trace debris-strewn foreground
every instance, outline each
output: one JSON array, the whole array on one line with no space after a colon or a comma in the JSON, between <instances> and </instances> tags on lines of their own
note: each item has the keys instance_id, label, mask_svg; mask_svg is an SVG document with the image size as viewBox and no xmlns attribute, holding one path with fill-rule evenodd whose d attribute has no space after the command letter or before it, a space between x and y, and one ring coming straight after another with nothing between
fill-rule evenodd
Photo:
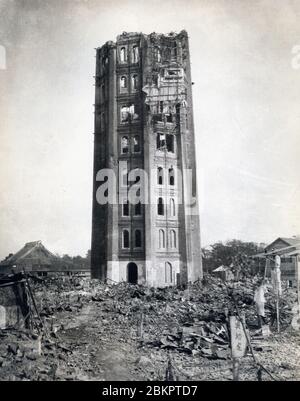
<instances>
[{"instance_id":1,"label":"debris-strewn foreground","mask_svg":"<svg viewBox=\"0 0 300 401\"><path fill-rule=\"evenodd\" d=\"M186 289L169 288L163 289L154 289L126 284L105 284L98 281L75 277L51 277L43 279L31 279L34 296L41 320L35 318L35 328L28 330L7 329L0 331L0 380L190 380L232 380L232 366L228 326L228 315L235 306L245 315L255 355L266 370L262 370L262 380L300 380L300 334L291 329L291 309L295 299L295 294L291 288L284 293L281 311L283 333L276 334L263 338L257 328L255 309L253 303L253 284L250 279L234 289L234 306L232 302L232 289L228 289L222 281L208 277L202 285L196 284ZM258 380L258 370L249 351L242 361L240 380ZM267 303L268 320L272 322L274 311L272 298Z\"/></svg>"}]
</instances>

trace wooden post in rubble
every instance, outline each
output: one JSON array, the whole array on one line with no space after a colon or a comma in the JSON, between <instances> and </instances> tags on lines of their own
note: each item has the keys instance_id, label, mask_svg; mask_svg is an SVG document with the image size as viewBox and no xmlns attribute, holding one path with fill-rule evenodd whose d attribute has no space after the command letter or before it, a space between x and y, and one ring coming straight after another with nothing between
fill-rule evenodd
<instances>
[{"instance_id":1,"label":"wooden post in rubble","mask_svg":"<svg viewBox=\"0 0 300 401\"><path fill-rule=\"evenodd\" d=\"M239 381L240 364L240 362L239 358L233 358L233 381Z\"/></svg>"},{"instance_id":2,"label":"wooden post in rubble","mask_svg":"<svg viewBox=\"0 0 300 401\"><path fill-rule=\"evenodd\" d=\"M297 314L296 312L297 320L297 325L299 328L300 316L300 269L299 258L300 258L299 254L296 254L295 258L296 270L297 288Z\"/></svg>"},{"instance_id":3,"label":"wooden post in rubble","mask_svg":"<svg viewBox=\"0 0 300 401\"><path fill-rule=\"evenodd\" d=\"M295 257L296 269L297 287L297 291L298 309L298 314L300 314L300 272L299 255L296 255Z\"/></svg>"},{"instance_id":4,"label":"wooden post in rubble","mask_svg":"<svg viewBox=\"0 0 300 401\"><path fill-rule=\"evenodd\" d=\"M279 303L281 292L281 279L280 275L281 275L280 269L281 265L281 258L278 254L275 257L275 262L274 281L274 287L276 294L276 310L277 328L277 332L280 333L280 316Z\"/></svg>"},{"instance_id":5,"label":"wooden post in rubble","mask_svg":"<svg viewBox=\"0 0 300 401\"><path fill-rule=\"evenodd\" d=\"M46 336L46 337L50 338L49 337L44 324L42 320L38 310L37 307L33 293L29 282L27 273L24 268L23 273L25 277L26 282L29 293L33 306L34 309L38 319L40 321L41 327L43 330Z\"/></svg>"},{"instance_id":6,"label":"wooden post in rubble","mask_svg":"<svg viewBox=\"0 0 300 401\"><path fill-rule=\"evenodd\" d=\"M266 256L265 265L264 274L264 278L265 280L267 276L267 272L269 264L269 260Z\"/></svg>"},{"instance_id":7,"label":"wooden post in rubble","mask_svg":"<svg viewBox=\"0 0 300 401\"><path fill-rule=\"evenodd\" d=\"M240 363L241 359L244 355L246 350L247 344L247 339L244 331L242 322L238 316L230 316L231 348L232 357L233 363L233 381L239 381Z\"/></svg>"},{"instance_id":8,"label":"wooden post in rubble","mask_svg":"<svg viewBox=\"0 0 300 401\"><path fill-rule=\"evenodd\" d=\"M277 288L276 304L276 311L277 327L277 332L280 333L280 319L279 302L279 291Z\"/></svg>"},{"instance_id":9,"label":"wooden post in rubble","mask_svg":"<svg viewBox=\"0 0 300 401\"><path fill-rule=\"evenodd\" d=\"M293 316L291 324L294 330L299 331L300 329L300 273L299 254L295 254L295 276L297 288L297 306L295 310L293 307L294 311Z\"/></svg>"},{"instance_id":10,"label":"wooden post in rubble","mask_svg":"<svg viewBox=\"0 0 300 401\"><path fill-rule=\"evenodd\" d=\"M171 361L170 354L168 357L167 369L166 367L165 381L176 381L176 378L174 372L173 366Z\"/></svg>"},{"instance_id":11,"label":"wooden post in rubble","mask_svg":"<svg viewBox=\"0 0 300 401\"><path fill-rule=\"evenodd\" d=\"M141 341L143 338L143 328L144 318L144 314L142 311L140 314L140 318L138 322L138 328L137 332L138 336L140 339Z\"/></svg>"}]
</instances>

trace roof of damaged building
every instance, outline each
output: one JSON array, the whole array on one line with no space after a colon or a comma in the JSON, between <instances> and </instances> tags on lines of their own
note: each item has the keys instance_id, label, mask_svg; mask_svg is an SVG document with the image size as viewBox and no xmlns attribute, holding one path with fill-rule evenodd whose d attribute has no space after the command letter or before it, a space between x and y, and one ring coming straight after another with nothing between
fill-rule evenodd
<instances>
[{"instance_id":1,"label":"roof of damaged building","mask_svg":"<svg viewBox=\"0 0 300 401\"><path fill-rule=\"evenodd\" d=\"M297 236L290 238L281 237L279 238L286 242L290 245L294 245L295 246L300 244L300 236Z\"/></svg>"},{"instance_id":2,"label":"roof of damaged building","mask_svg":"<svg viewBox=\"0 0 300 401\"><path fill-rule=\"evenodd\" d=\"M300 254L300 236L295 236L290 238L284 237L279 237L267 246L265 247L264 252L254 255L251 256L253 257L264 258L270 255L273 255L280 254L280 256L285 257L292 256L296 256Z\"/></svg>"},{"instance_id":3,"label":"roof of damaged building","mask_svg":"<svg viewBox=\"0 0 300 401\"><path fill-rule=\"evenodd\" d=\"M14 254L9 256L5 260L0 263L0 266L10 266L27 263L34 264L36 263L44 265L52 265L53 261L57 259L55 255L45 248L41 241L32 241L34 242L29 242L24 245L19 251Z\"/></svg>"},{"instance_id":4,"label":"roof of damaged building","mask_svg":"<svg viewBox=\"0 0 300 401\"><path fill-rule=\"evenodd\" d=\"M280 248L284 246L284 245L297 248L298 247L300 247L300 236L294 236L294 237L287 238L289 237L279 237L270 244L265 248L267 251L277 246Z\"/></svg>"},{"instance_id":5,"label":"roof of damaged building","mask_svg":"<svg viewBox=\"0 0 300 401\"><path fill-rule=\"evenodd\" d=\"M0 263L0 276L7 275L5 274L19 273L24 271L29 272L82 272L90 272L90 265L84 261L80 263L75 263L71 257L66 258L58 256L49 251L42 243L41 241L33 241L25 244L19 251L14 254L11 254Z\"/></svg>"}]
</instances>

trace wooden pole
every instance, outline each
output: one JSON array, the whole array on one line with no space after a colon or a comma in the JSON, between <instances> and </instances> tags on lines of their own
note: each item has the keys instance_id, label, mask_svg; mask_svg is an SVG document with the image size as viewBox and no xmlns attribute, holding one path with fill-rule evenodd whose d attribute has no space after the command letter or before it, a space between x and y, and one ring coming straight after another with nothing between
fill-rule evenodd
<instances>
[{"instance_id":1,"label":"wooden pole","mask_svg":"<svg viewBox=\"0 0 300 401\"><path fill-rule=\"evenodd\" d=\"M141 312L140 317L138 328L138 338L139 336L142 341L143 338L143 330L144 316L143 312Z\"/></svg>"},{"instance_id":2,"label":"wooden pole","mask_svg":"<svg viewBox=\"0 0 300 401\"><path fill-rule=\"evenodd\" d=\"M244 355L246 350L247 340L244 335L243 329L241 328L241 324L239 316L230 316L230 335L231 351L233 367L232 369L233 375L233 381L239 381L240 365L241 359Z\"/></svg>"},{"instance_id":3,"label":"wooden pole","mask_svg":"<svg viewBox=\"0 0 300 401\"><path fill-rule=\"evenodd\" d=\"M264 279L266 279L268 266L269 265L269 261L267 257L265 263L264 275Z\"/></svg>"},{"instance_id":4,"label":"wooden pole","mask_svg":"<svg viewBox=\"0 0 300 401\"><path fill-rule=\"evenodd\" d=\"M274 273L275 280L274 278L274 283L276 294L276 310L277 328L277 332L280 333L280 316L279 303L280 299L281 283L281 270L280 272L281 264L281 259L280 255L276 255L275 258L275 269Z\"/></svg>"},{"instance_id":5,"label":"wooden pole","mask_svg":"<svg viewBox=\"0 0 300 401\"><path fill-rule=\"evenodd\" d=\"M174 371L171 360L170 355L168 357L167 369L166 367L165 381L176 381L176 377L175 376Z\"/></svg>"},{"instance_id":6,"label":"wooden pole","mask_svg":"<svg viewBox=\"0 0 300 401\"><path fill-rule=\"evenodd\" d=\"M299 255L296 255L295 258L295 276L297 288L297 309L294 314L292 321L292 326L294 330L299 331L300 329L300 283L300 270L299 259Z\"/></svg>"},{"instance_id":7,"label":"wooden pole","mask_svg":"<svg viewBox=\"0 0 300 401\"><path fill-rule=\"evenodd\" d=\"M27 274L26 273L24 269L24 273L28 290L29 290L29 292L33 305L34 308L41 325L42 329L43 329L45 334L48 339L49 337L45 327L38 310L37 307L34 296L33 295L30 284L28 278Z\"/></svg>"},{"instance_id":8,"label":"wooden pole","mask_svg":"<svg viewBox=\"0 0 300 401\"><path fill-rule=\"evenodd\" d=\"M240 363L239 358L233 358L233 381L239 381L240 365Z\"/></svg>"},{"instance_id":9,"label":"wooden pole","mask_svg":"<svg viewBox=\"0 0 300 401\"><path fill-rule=\"evenodd\" d=\"M257 359L252 346L250 336L246 328L245 322L240 314L238 306L234 296L233 293L230 293L227 285L225 283L227 291L233 301L237 314L242 325L243 329L247 342L248 345L253 358L254 362L257 366L259 368L263 371L265 371L273 380L277 381L277 380L273 375L272 373L268 371L268 369L263 366ZM259 372L259 377L261 380L261 372Z\"/></svg>"},{"instance_id":10,"label":"wooden pole","mask_svg":"<svg viewBox=\"0 0 300 401\"><path fill-rule=\"evenodd\" d=\"M280 319L279 302L279 289L277 289L276 302L276 310L277 326L277 332L280 333Z\"/></svg>"},{"instance_id":11,"label":"wooden pole","mask_svg":"<svg viewBox=\"0 0 300 401\"><path fill-rule=\"evenodd\" d=\"M295 259L296 267L296 271L297 285L297 289L298 307L298 313L300 313L300 268L299 259L299 255L296 255Z\"/></svg>"}]
</instances>

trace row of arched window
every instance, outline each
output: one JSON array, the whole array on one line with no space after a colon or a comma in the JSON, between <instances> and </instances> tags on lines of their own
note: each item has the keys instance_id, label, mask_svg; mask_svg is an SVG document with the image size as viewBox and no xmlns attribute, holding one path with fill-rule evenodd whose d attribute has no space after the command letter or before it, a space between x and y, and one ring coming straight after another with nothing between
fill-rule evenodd
<instances>
[{"instance_id":1,"label":"row of arched window","mask_svg":"<svg viewBox=\"0 0 300 401\"><path fill-rule=\"evenodd\" d=\"M126 169L121 171L121 182L123 187L128 187L130 181L131 184L136 184L141 180L141 176L136 174L135 171L139 172L138 171L137 169L133 169L134 178L129 180L129 174L130 174Z\"/></svg>"},{"instance_id":2,"label":"row of arched window","mask_svg":"<svg viewBox=\"0 0 300 401\"><path fill-rule=\"evenodd\" d=\"M129 217L130 213L129 206L129 201L127 200L125 201L124 202L122 208L122 215L125 217ZM142 207L141 202L137 202L139 203L133 205L134 210L134 216L141 216L142 212Z\"/></svg>"},{"instance_id":3,"label":"row of arched window","mask_svg":"<svg viewBox=\"0 0 300 401\"><path fill-rule=\"evenodd\" d=\"M157 170L157 181L158 185L163 185L164 183L164 170L162 167L158 167ZM168 171L168 182L170 186L174 186L175 184L175 175L174 170L173 168L169 168Z\"/></svg>"},{"instance_id":4,"label":"row of arched window","mask_svg":"<svg viewBox=\"0 0 300 401\"><path fill-rule=\"evenodd\" d=\"M133 153L139 153L141 150L140 141L140 137L137 135L136 135L131 138L131 149ZM130 142L129 137L125 135L126 136L122 136L121 141L121 154L128 154L129 152L130 146Z\"/></svg>"},{"instance_id":5,"label":"row of arched window","mask_svg":"<svg viewBox=\"0 0 300 401\"><path fill-rule=\"evenodd\" d=\"M136 45L134 45L131 50L130 55L130 61L128 56L129 56L127 47L124 46L120 48L119 53L119 59L120 63L126 63L131 61L133 63L137 63L139 60L139 47Z\"/></svg>"},{"instance_id":6,"label":"row of arched window","mask_svg":"<svg viewBox=\"0 0 300 401\"><path fill-rule=\"evenodd\" d=\"M123 136L121 142L121 153L124 154L128 154L129 152L129 141L128 136ZM140 152L140 147L139 136L135 136L131 139L133 140L132 146L132 150L135 154L136 153ZM168 183L171 187L175 185L175 173L173 168L169 168L171 169L168 169ZM164 183L164 172L162 167L158 167L157 172L157 181L158 185L163 185ZM123 171L123 175L128 175L128 171ZM128 180L125 176L123 180L128 181ZM163 205L163 200L161 202ZM138 177L135 178L139 178L139 175Z\"/></svg>"},{"instance_id":7,"label":"row of arched window","mask_svg":"<svg viewBox=\"0 0 300 401\"><path fill-rule=\"evenodd\" d=\"M173 134L157 133L156 140L156 146L157 150L161 151L165 151L166 150L167 152L174 153L175 151L175 137Z\"/></svg>"},{"instance_id":8,"label":"row of arched window","mask_svg":"<svg viewBox=\"0 0 300 401\"><path fill-rule=\"evenodd\" d=\"M169 233L168 243L168 247L175 249L177 248L177 238L176 231L173 229L171 229ZM159 249L165 249L166 247L167 242L166 241L166 233L164 229L159 229L159 233L158 244Z\"/></svg>"},{"instance_id":9,"label":"row of arched window","mask_svg":"<svg viewBox=\"0 0 300 401\"><path fill-rule=\"evenodd\" d=\"M128 77L124 75L120 77L120 87L121 91L127 91L129 86ZM133 90L137 90L138 88L138 76L137 74L133 74L131 77L131 89Z\"/></svg>"},{"instance_id":10,"label":"row of arched window","mask_svg":"<svg viewBox=\"0 0 300 401\"><path fill-rule=\"evenodd\" d=\"M172 46L166 46L161 49L159 47L155 46L153 49L153 57L155 61L160 62L161 62L162 57L162 55L164 59L167 60L170 58L176 58L177 56L177 44L178 43L174 42L170 45Z\"/></svg>"},{"instance_id":11,"label":"row of arched window","mask_svg":"<svg viewBox=\"0 0 300 401\"><path fill-rule=\"evenodd\" d=\"M130 248L130 232L128 229L124 229L122 232L122 247L126 249ZM140 229L135 229L134 232L134 241L133 246L136 248L141 248L142 246L142 233Z\"/></svg>"},{"instance_id":12,"label":"row of arched window","mask_svg":"<svg viewBox=\"0 0 300 401\"><path fill-rule=\"evenodd\" d=\"M129 121L133 121L138 119L139 117L137 113L137 108L135 104L128 104L130 105L125 105L121 106L120 111L120 117L121 123L128 123Z\"/></svg>"},{"instance_id":13,"label":"row of arched window","mask_svg":"<svg viewBox=\"0 0 300 401\"><path fill-rule=\"evenodd\" d=\"M164 199L161 197L159 197L157 203L157 214L162 216L165 215L165 208ZM174 217L175 215L176 217L176 209L175 202L174 198L171 198L170 201L170 215Z\"/></svg>"},{"instance_id":14,"label":"row of arched window","mask_svg":"<svg viewBox=\"0 0 300 401\"><path fill-rule=\"evenodd\" d=\"M163 216L165 213L165 206L164 201L162 197L158 197L157 207L157 211L158 215ZM170 216L175 217L176 215L176 208L175 201L172 197L170 200ZM122 208L122 215L126 217L127 216L129 216L129 201L127 200L128 201L124 201ZM138 204L133 205L134 207L134 215L139 217L142 213L142 207L140 202L136 203Z\"/></svg>"}]
</instances>

